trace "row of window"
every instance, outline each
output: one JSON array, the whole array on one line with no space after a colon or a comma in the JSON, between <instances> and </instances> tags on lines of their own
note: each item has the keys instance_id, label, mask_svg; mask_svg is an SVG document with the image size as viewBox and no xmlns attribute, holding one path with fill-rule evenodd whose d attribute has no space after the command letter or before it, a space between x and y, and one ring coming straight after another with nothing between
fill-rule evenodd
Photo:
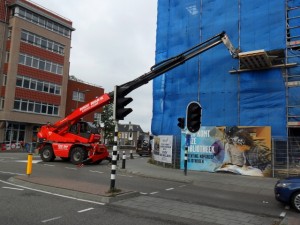
<instances>
[{"instance_id":1,"label":"row of window","mask_svg":"<svg viewBox=\"0 0 300 225\"><path fill-rule=\"evenodd\" d=\"M71 29L68 28L64 26L46 18L30 11L21 7L18 6L12 9L12 15L20 17L32 23L36 24L54 32L69 38L71 37Z\"/></svg>"},{"instance_id":2,"label":"row of window","mask_svg":"<svg viewBox=\"0 0 300 225\"><path fill-rule=\"evenodd\" d=\"M57 74L62 75L63 73L63 66L59 64L55 63L45 60L35 57L31 56L27 54L20 53L19 58L19 64L25 65L31 67L41 70Z\"/></svg>"},{"instance_id":3,"label":"row of window","mask_svg":"<svg viewBox=\"0 0 300 225\"><path fill-rule=\"evenodd\" d=\"M37 46L41 48L46 49L53 52L58 53L62 55L64 54L64 47L63 45L56 42L40 36L25 30L22 30L21 35L21 40L27 43L29 43Z\"/></svg>"},{"instance_id":4,"label":"row of window","mask_svg":"<svg viewBox=\"0 0 300 225\"><path fill-rule=\"evenodd\" d=\"M56 84L38 80L24 76L22 76L18 75L16 81L16 86L33 90L44 92L52 94L59 95L61 94L61 86Z\"/></svg>"},{"instance_id":5,"label":"row of window","mask_svg":"<svg viewBox=\"0 0 300 225\"><path fill-rule=\"evenodd\" d=\"M58 115L59 107L55 105L46 103L32 101L28 100L20 99L15 99L14 104L14 110L25 112L31 112L39 114L53 115L57 116Z\"/></svg>"}]
</instances>

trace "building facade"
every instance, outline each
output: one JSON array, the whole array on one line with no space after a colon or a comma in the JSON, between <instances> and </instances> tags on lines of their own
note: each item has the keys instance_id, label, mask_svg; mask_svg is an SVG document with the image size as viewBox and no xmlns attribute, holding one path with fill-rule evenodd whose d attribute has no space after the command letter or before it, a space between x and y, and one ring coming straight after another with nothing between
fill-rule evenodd
<instances>
[{"instance_id":1,"label":"building facade","mask_svg":"<svg viewBox=\"0 0 300 225\"><path fill-rule=\"evenodd\" d=\"M69 77L68 86L67 96L66 109L66 115L67 115L71 114L74 110L82 106L96 98L99 97L104 94L104 90L102 87L90 84L87 83L79 80L72 76ZM101 107L83 117L82 120L90 122L94 122L100 125L101 119L102 107Z\"/></svg>"},{"instance_id":2,"label":"building facade","mask_svg":"<svg viewBox=\"0 0 300 225\"><path fill-rule=\"evenodd\" d=\"M157 34L156 39L156 59L157 63L174 56L224 31L226 32L234 46L240 50L239 59L233 59L223 44L213 48L194 58L177 68L167 72L153 80L153 106L152 133L156 135L173 135L180 136L181 131L177 126L177 118L185 116L187 105L193 101L200 102L202 109L202 126L270 126L273 138L281 138L285 140L289 137L300 136L300 56L300 25L300 0L256 1L239 0L227 1L193 0L181 1L177 0L171 1L158 0Z\"/></svg>"},{"instance_id":3,"label":"building facade","mask_svg":"<svg viewBox=\"0 0 300 225\"><path fill-rule=\"evenodd\" d=\"M65 117L66 111L67 88L69 73L69 64L71 41L71 35L74 30L71 21L30 1L22 0L0 0L0 7L0 78L0 143L2 143L2 148L17 148L20 142L35 142L38 129L39 126L48 122L52 123L60 119Z\"/></svg>"}]
</instances>

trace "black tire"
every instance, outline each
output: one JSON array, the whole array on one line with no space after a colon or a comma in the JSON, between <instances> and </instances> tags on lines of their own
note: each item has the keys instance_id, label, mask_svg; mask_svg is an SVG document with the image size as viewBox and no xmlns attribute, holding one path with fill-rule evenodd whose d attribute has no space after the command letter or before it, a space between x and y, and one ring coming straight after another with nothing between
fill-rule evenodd
<instances>
[{"instance_id":1,"label":"black tire","mask_svg":"<svg viewBox=\"0 0 300 225\"><path fill-rule=\"evenodd\" d=\"M291 203L294 208L299 212L300 212L300 191L297 192L293 194L295 195L292 196Z\"/></svg>"},{"instance_id":2,"label":"black tire","mask_svg":"<svg viewBox=\"0 0 300 225\"><path fill-rule=\"evenodd\" d=\"M45 162L50 162L54 160L55 158L55 157L52 147L49 145L45 145L47 146L44 146L40 152L41 159Z\"/></svg>"},{"instance_id":3,"label":"black tire","mask_svg":"<svg viewBox=\"0 0 300 225\"><path fill-rule=\"evenodd\" d=\"M72 163L76 165L81 163L85 160L87 159L87 151L86 151L81 147L75 147L71 152L70 159Z\"/></svg>"}]
</instances>

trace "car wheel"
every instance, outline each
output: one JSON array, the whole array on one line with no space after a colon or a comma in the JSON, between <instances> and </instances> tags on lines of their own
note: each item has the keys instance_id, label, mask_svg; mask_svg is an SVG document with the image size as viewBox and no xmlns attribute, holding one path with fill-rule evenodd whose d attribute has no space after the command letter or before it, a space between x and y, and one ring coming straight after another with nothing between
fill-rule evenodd
<instances>
[{"instance_id":1,"label":"car wheel","mask_svg":"<svg viewBox=\"0 0 300 225\"><path fill-rule=\"evenodd\" d=\"M291 202L293 207L299 212L300 212L300 191L296 192L292 197L292 201Z\"/></svg>"},{"instance_id":2,"label":"car wheel","mask_svg":"<svg viewBox=\"0 0 300 225\"><path fill-rule=\"evenodd\" d=\"M82 162L83 161L87 158L87 153L83 148L79 147L75 147L71 152L70 159L72 163L76 165Z\"/></svg>"},{"instance_id":3,"label":"car wheel","mask_svg":"<svg viewBox=\"0 0 300 225\"><path fill-rule=\"evenodd\" d=\"M40 152L41 159L45 162L50 162L54 160L55 158L55 156L53 150L51 146L47 145L48 146L43 147L41 151Z\"/></svg>"}]
</instances>

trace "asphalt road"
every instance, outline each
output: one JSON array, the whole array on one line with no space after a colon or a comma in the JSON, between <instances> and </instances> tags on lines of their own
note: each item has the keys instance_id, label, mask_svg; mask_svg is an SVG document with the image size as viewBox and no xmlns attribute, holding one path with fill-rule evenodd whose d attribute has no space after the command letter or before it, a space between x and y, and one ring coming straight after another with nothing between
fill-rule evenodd
<instances>
[{"instance_id":1,"label":"asphalt road","mask_svg":"<svg viewBox=\"0 0 300 225\"><path fill-rule=\"evenodd\" d=\"M14 186L7 182L10 177L18 175L25 175L26 171L27 154L15 153L0 153L0 207L5 210L0 213L0 225L9 224L84 224L182 224L202 224L199 220L195 223L195 220L174 215L173 216L157 213L154 214L147 211L147 207L143 209L142 204L129 207L125 207L123 202L119 204L102 204L98 202L81 201L62 195L56 195L25 188L18 186ZM136 191L145 197L143 201L159 201L179 204L186 205L192 205L207 206L216 209L223 209L231 211L242 212L269 218L278 218L283 208L274 199L273 193L263 195L259 195L247 193L240 193L226 190L222 191L213 187L209 188L196 186L191 183L184 183L173 181L149 178L123 173L119 170L117 173L116 187L122 189ZM69 163L58 160L54 162L48 163L41 162L39 156L34 156L33 164L32 175L44 176L63 179L64 178L83 181L93 184L101 184L106 185L109 189L110 181L111 166L105 161L98 165L90 165L79 168ZM137 155L135 160L143 160L146 162L145 158L140 159ZM213 223L203 222L203 224L215 224ZM122 165L120 160L117 165ZM128 199L128 204L132 200Z\"/></svg>"}]
</instances>

